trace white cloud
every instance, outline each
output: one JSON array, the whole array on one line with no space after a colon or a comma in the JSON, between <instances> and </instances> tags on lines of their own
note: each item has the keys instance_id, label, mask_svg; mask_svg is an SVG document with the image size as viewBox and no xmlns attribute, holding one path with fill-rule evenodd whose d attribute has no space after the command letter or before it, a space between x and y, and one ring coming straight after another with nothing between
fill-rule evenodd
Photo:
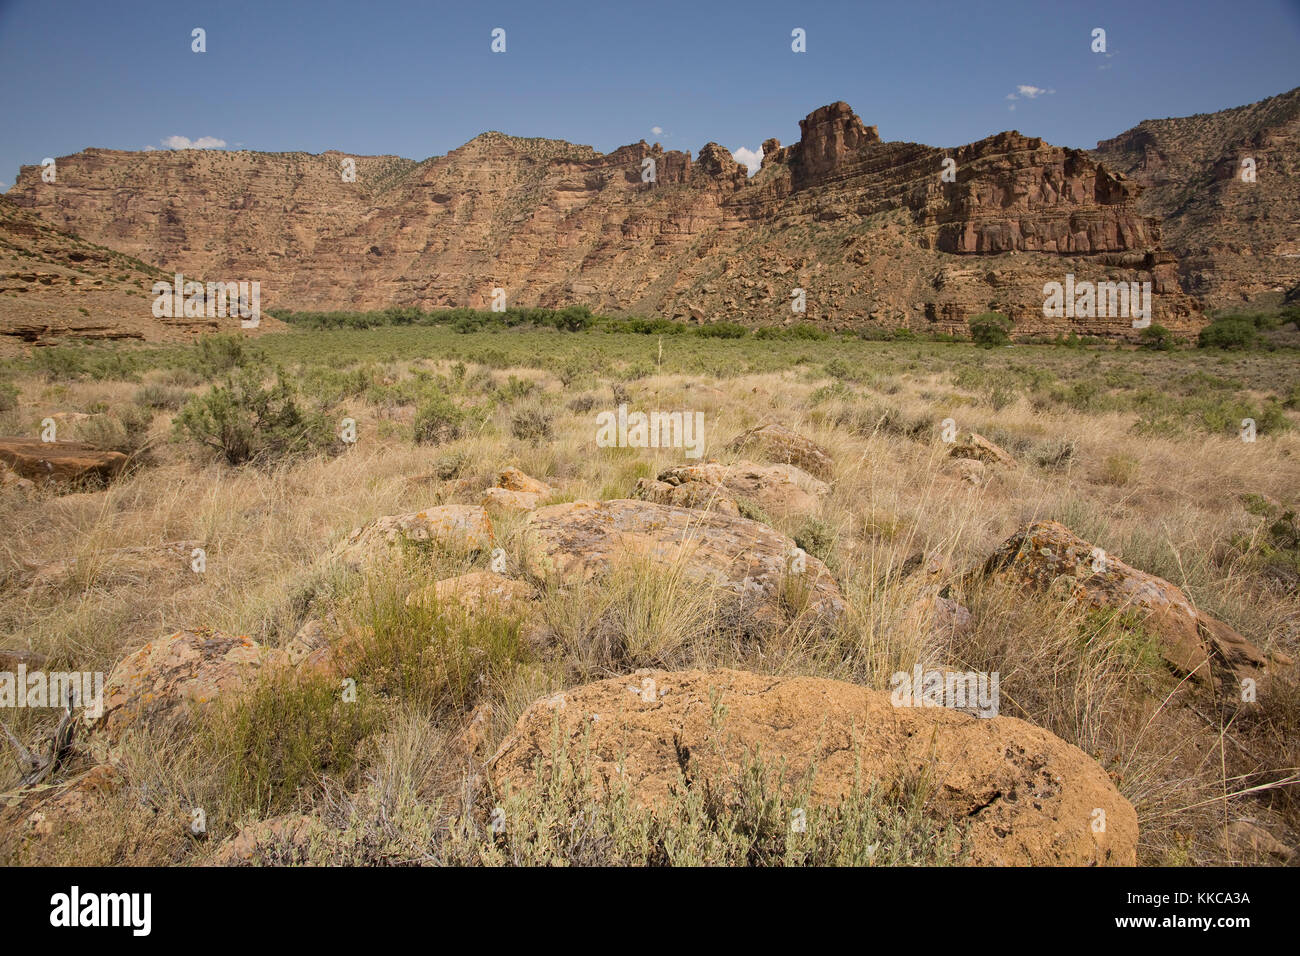
<instances>
[{"instance_id":1,"label":"white cloud","mask_svg":"<svg viewBox=\"0 0 1300 956\"><path fill-rule=\"evenodd\" d=\"M1053 89L1040 88L1032 85L1017 85L1017 93L1011 93L1006 96L1006 100L1015 100L1021 98L1031 100L1043 95L1051 95L1057 92Z\"/></svg>"},{"instance_id":2,"label":"white cloud","mask_svg":"<svg viewBox=\"0 0 1300 956\"><path fill-rule=\"evenodd\" d=\"M749 176L754 175L760 168L763 156L762 150L753 151L743 147L733 150L732 156L737 162L747 167Z\"/></svg>"},{"instance_id":3,"label":"white cloud","mask_svg":"<svg viewBox=\"0 0 1300 956\"><path fill-rule=\"evenodd\" d=\"M663 129L658 126L653 126L651 129L652 134L656 135L660 135L663 133Z\"/></svg>"},{"instance_id":4,"label":"white cloud","mask_svg":"<svg viewBox=\"0 0 1300 956\"><path fill-rule=\"evenodd\" d=\"M226 147L226 141L215 137L207 136L192 140L185 136L173 135L164 138L161 142L162 148L175 150L188 149L208 149ZM145 147L149 149L153 147Z\"/></svg>"}]
</instances>

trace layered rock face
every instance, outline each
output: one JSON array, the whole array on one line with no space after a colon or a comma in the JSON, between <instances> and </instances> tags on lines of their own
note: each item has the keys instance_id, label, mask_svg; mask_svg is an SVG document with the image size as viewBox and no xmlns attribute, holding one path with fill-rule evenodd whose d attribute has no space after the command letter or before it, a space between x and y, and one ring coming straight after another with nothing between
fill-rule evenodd
<instances>
[{"instance_id":1,"label":"layered rock face","mask_svg":"<svg viewBox=\"0 0 1300 956\"><path fill-rule=\"evenodd\" d=\"M1166 246L1177 255L1181 285L1210 308L1229 308L1247 303L1270 305L1300 290L1300 92L1299 88L1253 104L1210 114L1147 121L1113 139L1100 142L1093 155L1144 187L1136 206L1142 213L1164 217Z\"/></svg>"},{"instance_id":2,"label":"layered rock face","mask_svg":"<svg viewBox=\"0 0 1300 956\"><path fill-rule=\"evenodd\" d=\"M46 220L164 268L222 281L261 280L264 305L303 309L486 306L499 286L513 306L584 304L605 311L660 314L693 320L773 324L810 320L838 330L868 325L963 332L971 315L995 309L1015 318L1017 334L1069 332L1104 335L1135 335L1129 317L1044 319L1044 283L1066 279L1153 283L1153 321L1189 333L1202 323L1194 301L1178 291L1175 260L1161 248L1160 222L1137 209L1138 188L1081 151L1059 148L1011 131L950 151L914 144L884 142L842 102L817 109L801 122L801 141L785 148L768 139L762 170L750 180L726 149L710 142L696 158L641 142L602 155L583 145L486 133L447 155L418 163L394 157L185 151L132 153L93 149L58 160L58 183L42 183L37 167L25 167L9 196ZM805 312L792 310L796 290L803 290Z\"/></svg>"},{"instance_id":3,"label":"layered rock face","mask_svg":"<svg viewBox=\"0 0 1300 956\"><path fill-rule=\"evenodd\" d=\"M56 344L66 339L180 341L199 333L242 330L238 316L156 318L153 314L153 284L160 281L172 282L175 276L125 253L86 240L0 195L0 337L40 345ZM269 316L262 316L258 327L242 334L256 334L283 329L283 324Z\"/></svg>"}]
</instances>

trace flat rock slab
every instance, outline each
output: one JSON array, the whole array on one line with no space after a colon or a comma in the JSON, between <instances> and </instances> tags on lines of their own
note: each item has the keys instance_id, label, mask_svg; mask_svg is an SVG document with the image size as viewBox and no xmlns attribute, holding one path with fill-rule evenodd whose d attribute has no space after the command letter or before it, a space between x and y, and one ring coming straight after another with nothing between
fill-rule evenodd
<instances>
[{"instance_id":1,"label":"flat rock slab","mask_svg":"<svg viewBox=\"0 0 1300 956\"><path fill-rule=\"evenodd\" d=\"M924 812L941 823L965 826L970 862L979 865L1134 865L1138 835L1137 813L1094 759L1047 731L1012 717L978 718L943 708L894 706L889 693L838 681L805 677L774 677L723 669L679 672L647 670L574 688L532 703L490 762L490 777L499 794L535 786L535 761L542 763L541 779L548 779L558 745L588 773L594 797L625 780L632 800L642 808L664 804L675 789L734 779L745 759L759 757L770 772L784 763L786 781L802 781L813 768L809 799L814 806L835 805L851 794L856 780L884 791L926 773L934 787Z\"/></svg>"},{"instance_id":2,"label":"flat rock slab","mask_svg":"<svg viewBox=\"0 0 1300 956\"><path fill-rule=\"evenodd\" d=\"M87 444L67 441L45 442L33 438L5 437L0 439L0 459L21 477L36 482L52 482L59 483L90 479L108 481L122 471L128 461L127 456L119 452L101 450Z\"/></svg>"},{"instance_id":3,"label":"flat rock slab","mask_svg":"<svg viewBox=\"0 0 1300 956\"><path fill-rule=\"evenodd\" d=\"M680 567L685 577L730 591L770 611L775 609L792 574L797 573L807 590L809 610L829 618L837 617L845 610L841 594L832 576L818 559L799 551L791 538L759 522L712 512L697 511L631 499L605 501L581 501L543 507L530 515L525 529L525 570L541 579L556 577L564 583L589 580L609 571L616 562L625 558L650 560L667 568ZM802 571L792 571L801 562Z\"/></svg>"}]
</instances>

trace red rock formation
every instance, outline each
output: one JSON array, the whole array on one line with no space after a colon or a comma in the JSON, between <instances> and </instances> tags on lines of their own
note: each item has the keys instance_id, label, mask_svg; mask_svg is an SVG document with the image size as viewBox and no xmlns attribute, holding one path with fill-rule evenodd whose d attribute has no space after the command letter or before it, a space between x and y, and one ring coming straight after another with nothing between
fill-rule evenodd
<instances>
[{"instance_id":1,"label":"red rock formation","mask_svg":"<svg viewBox=\"0 0 1300 956\"><path fill-rule=\"evenodd\" d=\"M1209 308L1227 308L1245 303L1276 304L1292 289L1300 288L1300 92L1299 88L1254 104L1210 114L1163 120L1149 120L1113 139L1100 142L1094 155L1144 187L1136 207L1145 214L1164 217L1166 242L1177 258L1176 268L1182 287ZM1253 161L1254 182L1243 179L1243 160Z\"/></svg>"},{"instance_id":2,"label":"red rock formation","mask_svg":"<svg viewBox=\"0 0 1300 956\"><path fill-rule=\"evenodd\" d=\"M309 309L487 305L495 287L505 288L511 306L586 304L596 309L764 324L809 320L840 329L869 324L964 332L969 316L993 309L1014 317L1016 334L1067 332L1133 336L1128 318L1043 319L1044 283L1065 278L1153 282L1156 321L1186 333L1200 325L1194 302L1178 292L1173 259L1160 248L1159 222L1136 211L1136 187L1083 153L1008 132L949 152L917 144L884 142L841 102L810 113L795 145L765 141L762 170L750 179L724 148L710 142L697 157L640 142L604 155L562 141L483 134L450 154L417 163L393 157L184 151L135 153L90 150L59 160L58 184L41 183L38 168L25 167L10 196L47 220L171 270L213 278L261 280L264 306ZM790 309L792 289L805 289L808 310L800 316ZM349 157L356 164L356 182L343 182L340 166ZM946 157L956 161L956 182L940 179ZM642 181L642 161L655 159L655 181Z\"/></svg>"}]
</instances>

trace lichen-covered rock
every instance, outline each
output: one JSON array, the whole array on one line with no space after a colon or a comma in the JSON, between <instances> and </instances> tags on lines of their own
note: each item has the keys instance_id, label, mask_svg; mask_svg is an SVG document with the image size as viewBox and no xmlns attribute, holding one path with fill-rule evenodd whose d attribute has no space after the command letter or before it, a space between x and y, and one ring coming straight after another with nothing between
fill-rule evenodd
<instances>
[{"instance_id":1,"label":"lichen-covered rock","mask_svg":"<svg viewBox=\"0 0 1300 956\"><path fill-rule=\"evenodd\" d=\"M778 606L794 575L806 592L807 606L813 613L830 618L839 616L845 608L838 586L821 561L798 550L792 539L763 524L743 518L666 506L630 498L602 502L584 501L546 506L530 515L525 530L525 570L536 577L570 582L589 580L607 572L621 559L649 560L666 568L679 568L686 578L730 591L746 603L770 613Z\"/></svg>"},{"instance_id":2,"label":"lichen-covered rock","mask_svg":"<svg viewBox=\"0 0 1300 956\"><path fill-rule=\"evenodd\" d=\"M701 464L677 466L661 472L653 485L644 479L638 482L639 497L683 507L711 507L723 513L738 514L736 502L747 499L773 518L812 511L829 491L829 486L796 466L789 464L762 465L747 461L724 464L713 461Z\"/></svg>"},{"instance_id":3,"label":"lichen-covered rock","mask_svg":"<svg viewBox=\"0 0 1300 956\"><path fill-rule=\"evenodd\" d=\"M989 465L996 465L1004 467L1014 467L1016 463L1014 458L999 446L977 433L971 432L965 439L955 442L949 453L953 458L974 460Z\"/></svg>"},{"instance_id":4,"label":"lichen-covered rock","mask_svg":"<svg viewBox=\"0 0 1300 956\"><path fill-rule=\"evenodd\" d=\"M687 481L674 484L662 480L639 478L633 492L633 498L675 507L712 511L729 516L740 516L739 505L722 486L698 481Z\"/></svg>"},{"instance_id":5,"label":"lichen-covered rock","mask_svg":"<svg viewBox=\"0 0 1300 956\"><path fill-rule=\"evenodd\" d=\"M102 713L98 718L84 717L92 736L113 743L131 728L176 728L186 725L194 712L251 685L264 665L280 661L283 656L244 636L231 636L215 630L182 630L148 643L125 658L114 667L104 685Z\"/></svg>"},{"instance_id":6,"label":"lichen-covered rock","mask_svg":"<svg viewBox=\"0 0 1300 956\"><path fill-rule=\"evenodd\" d=\"M1009 538L985 563L984 572L1039 591L1061 586L1075 600L1087 606L1134 612L1159 639L1162 655L1176 673L1210 681L1213 670L1223 669L1234 682L1264 677L1267 660L1261 651L1228 625L1197 609L1177 585L1132 567L1081 538L1056 521L1032 523Z\"/></svg>"},{"instance_id":7,"label":"lichen-covered rock","mask_svg":"<svg viewBox=\"0 0 1300 956\"><path fill-rule=\"evenodd\" d=\"M894 706L890 694L838 681L805 677L776 677L731 670L669 672L647 670L566 690L531 704L490 762L490 777L499 794L536 785L535 762L541 761L543 779L555 760L557 744L588 773L594 795L626 783L635 804L650 807L664 802L675 788L720 783L737 774L744 760L759 758L770 772L783 767L786 781L799 780L812 768L811 804L834 805L850 794L856 781L885 790L925 774L933 791L924 812L941 823L965 827L970 862L979 865L1134 865L1138 833L1137 814L1096 761L1047 731L1012 717L977 718L944 708Z\"/></svg>"},{"instance_id":8,"label":"lichen-covered rock","mask_svg":"<svg viewBox=\"0 0 1300 956\"><path fill-rule=\"evenodd\" d=\"M496 509L509 513L525 513L536 509L540 499L539 494L527 492L510 490L498 487L487 488L480 503L484 509Z\"/></svg>"},{"instance_id":9,"label":"lichen-covered rock","mask_svg":"<svg viewBox=\"0 0 1300 956\"><path fill-rule=\"evenodd\" d=\"M516 467L511 466L504 469L499 473L497 487L508 491L535 495L542 499L553 493L552 487L546 483L529 476Z\"/></svg>"},{"instance_id":10,"label":"lichen-covered rock","mask_svg":"<svg viewBox=\"0 0 1300 956\"><path fill-rule=\"evenodd\" d=\"M728 448L736 452L754 452L774 462L794 465L817 478L828 480L833 476L834 462L826 450L811 440L778 423L768 423L752 428L733 439Z\"/></svg>"},{"instance_id":11,"label":"lichen-covered rock","mask_svg":"<svg viewBox=\"0 0 1300 956\"><path fill-rule=\"evenodd\" d=\"M360 528L355 529L335 554L344 562L356 565L366 565L375 560L393 556L405 544L433 544L456 550L473 551L489 550L494 544L494 534L491 522L484 508L470 505L442 505L411 513L380 517Z\"/></svg>"}]
</instances>

